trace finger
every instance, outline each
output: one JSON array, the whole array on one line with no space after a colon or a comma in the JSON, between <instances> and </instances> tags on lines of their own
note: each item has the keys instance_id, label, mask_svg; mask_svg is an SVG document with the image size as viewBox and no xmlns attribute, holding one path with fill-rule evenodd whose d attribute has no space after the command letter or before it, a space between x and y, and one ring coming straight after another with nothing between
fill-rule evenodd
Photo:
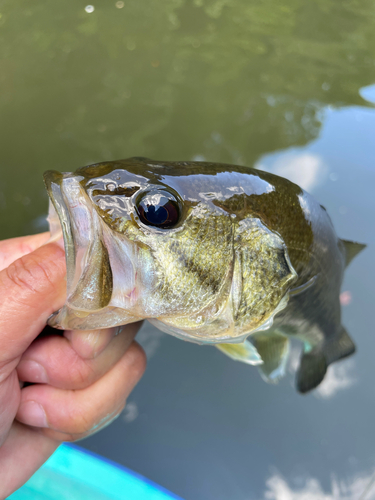
<instances>
[{"instance_id":1,"label":"finger","mask_svg":"<svg viewBox=\"0 0 375 500\"><path fill-rule=\"evenodd\" d=\"M1 335L0 366L15 358L24 352L33 339L41 332L49 316L64 304L66 283L64 278L66 273L65 258L64 252L58 245L51 243L40 248L29 254L22 257L0 272L0 295L2 299L0 303L0 329Z\"/></svg>"},{"instance_id":2,"label":"finger","mask_svg":"<svg viewBox=\"0 0 375 500\"><path fill-rule=\"evenodd\" d=\"M14 422L11 430L4 444L0 449L0 498L7 498L13 492L22 486L32 475L47 459L55 450L60 443L31 428L17 422Z\"/></svg>"},{"instance_id":3,"label":"finger","mask_svg":"<svg viewBox=\"0 0 375 500\"><path fill-rule=\"evenodd\" d=\"M18 410L17 418L20 422L32 426L42 428L45 434L52 438L60 440L74 440L89 435L105 425L121 412L129 394L144 372L146 364L146 358L143 350L134 340L130 347L116 365L100 379L88 388L76 391L54 388L48 385L34 385L24 388L21 392L21 403Z\"/></svg>"},{"instance_id":4,"label":"finger","mask_svg":"<svg viewBox=\"0 0 375 500\"><path fill-rule=\"evenodd\" d=\"M17 259L35 250L47 242L50 236L50 232L40 233L40 234L18 237L0 241L0 271L4 269Z\"/></svg>"},{"instance_id":5,"label":"finger","mask_svg":"<svg viewBox=\"0 0 375 500\"><path fill-rule=\"evenodd\" d=\"M87 357L76 351L73 344L67 339L63 337L53 336L37 339L27 350L23 355L17 369L19 379L24 382L45 383L57 388L77 390L89 387L113 367L125 353L138 331L140 324L129 324L122 328L114 328L90 332L70 332L73 339ZM93 357L90 348L95 349L98 342L102 352ZM84 343L77 340L80 336L88 338L89 342ZM100 339L101 334L107 344L106 347ZM99 341L95 340L99 335ZM91 335L94 342L90 340Z\"/></svg>"},{"instance_id":6,"label":"finger","mask_svg":"<svg viewBox=\"0 0 375 500\"><path fill-rule=\"evenodd\" d=\"M135 335L143 323L141 322L134 323L118 327L96 330L89 330L85 331L81 330L73 330L65 331L64 335L68 340L75 352L83 359L92 359L97 357L109 345L113 338L123 332L127 334L133 333Z\"/></svg>"},{"instance_id":7,"label":"finger","mask_svg":"<svg viewBox=\"0 0 375 500\"><path fill-rule=\"evenodd\" d=\"M10 429L20 403L21 398L19 382L15 371L13 370L6 378L0 377L1 382L0 383L0 448Z\"/></svg>"}]
</instances>

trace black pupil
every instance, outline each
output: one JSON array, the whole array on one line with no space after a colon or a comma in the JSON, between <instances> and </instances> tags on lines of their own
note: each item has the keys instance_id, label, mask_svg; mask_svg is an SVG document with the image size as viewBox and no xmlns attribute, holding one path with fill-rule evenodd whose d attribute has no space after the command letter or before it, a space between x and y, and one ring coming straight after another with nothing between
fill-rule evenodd
<instances>
[{"instance_id":1,"label":"black pupil","mask_svg":"<svg viewBox=\"0 0 375 500\"><path fill-rule=\"evenodd\" d=\"M168 212L165 206L159 206L157 209L154 205L150 205L147 210L145 210L144 214L147 220L151 223L156 225L163 224L167 221L168 217Z\"/></svg>"},{"instance_id":2,"label":"black pupil","mask_svg":"<svg viewBox=\"0 0 375 500\"><path fill-rule=\"evenodd\" d=\"M178 203L174 196L170 193L156 191L147 193L139 202L137 208L138 213L141 220L144 224L155 226L161 228L169 228L174 226L178 222L179 214Z\"/></svg>"}]
</instances>

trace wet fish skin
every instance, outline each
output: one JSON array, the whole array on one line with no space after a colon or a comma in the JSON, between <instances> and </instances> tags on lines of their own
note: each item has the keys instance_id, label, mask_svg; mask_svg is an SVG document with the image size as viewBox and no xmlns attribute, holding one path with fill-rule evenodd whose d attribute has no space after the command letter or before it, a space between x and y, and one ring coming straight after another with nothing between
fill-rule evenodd
<instances>
[{"instance_id":1,"label":"wet fish skin","mask_svg":"<svg viewBox=\"0 0 375 500\"><path fill-rule=\"evenodd\" d=\"M231 357L259 365L256 349L261 353L263 376L269 381L275 381L282 375L288 353L289 338L295 336L305 344L296 388L305 393L322 381L328 364L354 352L354 345L341 325L339 294L345 267L347 248L352 256L364 247L338 239L326 210L306 192L286 179L248 167L202 162L163 162L140 158L100 163L78 169L75 173L45 172L45 183L62 224L68 263L68 302L50 321L53 326L63 328L103 328L147 318L163 330L186 340L223 345L250 340L253 346L243 351L229 348ZM142 223L137 208L141 196L151 190L169 193L178 206L179 220L173 227L162 229ZM51 219L57 219L52 208Z\"/></svg>"}]
</instances>

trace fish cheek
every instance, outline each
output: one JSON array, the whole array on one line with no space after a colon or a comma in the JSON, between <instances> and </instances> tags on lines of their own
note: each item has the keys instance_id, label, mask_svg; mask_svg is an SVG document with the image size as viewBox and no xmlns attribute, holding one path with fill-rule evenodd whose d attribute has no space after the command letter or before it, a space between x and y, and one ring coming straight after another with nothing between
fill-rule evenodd
<instances>
[{"instance_id":1,"label":"fish cheek","mask_svg":"<svg viewBox=\"0 0 375 500\"><path fill-rule=\"evenodd\" d=\"M156 299L165 304L164 312L159 306L160 316L170 316L170 321L181 323L177 317L189 317L201 310L209 303L221 296L223 287L231 273L233 262L232 225L229 217L224 216L196 217L192 214L184 224L184 228L180 231L169 234L166 232L164 237L158 238L152 252L154 257L156 274L155 293L154 297L150 297L149 305L155 303L154 310L158 309ZM189 327L194 329L200 322L197 317L194 321L188 321Z\"/></svg>"}]
</instances>

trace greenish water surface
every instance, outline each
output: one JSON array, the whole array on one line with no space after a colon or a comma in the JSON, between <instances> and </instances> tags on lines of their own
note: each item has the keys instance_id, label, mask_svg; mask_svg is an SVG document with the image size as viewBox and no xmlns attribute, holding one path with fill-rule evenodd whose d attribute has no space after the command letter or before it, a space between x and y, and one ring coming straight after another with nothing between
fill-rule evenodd
<instances>
[{"instance_id":1,"label":"greenish water surface","mask_svg":"<svg viewBox=\"0 0 375 500\"><path fill-rule=\"evenodd\" d=\"M253 164L262 154L307 143L319 135L325 106L338 107L367 104L359 97L358 89L375 82L375 4L371 1L306 1L300 0L251 2L243 0L157 0L116 2L100 0L92 13L83 1L69 0L24 2L3 0L0 4L0 126L1 133L0 236L7 237L37 231L42 223L40 217L45 213L46 200L40 174L47 169L70 170L88 163L139 155L169 160L202 157L216 161Z\"/></svg>"},{"instance_id":2,"label":"greenish water surface","mask_svg":"<svg viewBox=\"0 0 375 500\"><path fill-rule=\"evenodd\" d=\"M69 171L93 162L137 156L168 160L197 159L254 165L290 178L312 193L327 208L340 237L366 242L369 248L349 267L343 288L349 298L344 308L344 322L358 347L358 354L330 369L328 382L307 398L294 393L291 376L275 387L263 383L255 369L228 360L216 350L181 342L146 325L139 337L149 355L148 371L130 398L130 404L120 419L100 433L82 442L84 446L130 467L189 500L303 500L335 500L337 490L349 500L358 500L375 471L375 445L373 422L375 413L374 366L375 339L371 312L374 304L375 136L375 3L368 0L263 0L154 0L96 1L92 6L79 0L0 1L0 239L46 230L47 198L41 176L46 169Z\"/></svg>"}]
</instances>

